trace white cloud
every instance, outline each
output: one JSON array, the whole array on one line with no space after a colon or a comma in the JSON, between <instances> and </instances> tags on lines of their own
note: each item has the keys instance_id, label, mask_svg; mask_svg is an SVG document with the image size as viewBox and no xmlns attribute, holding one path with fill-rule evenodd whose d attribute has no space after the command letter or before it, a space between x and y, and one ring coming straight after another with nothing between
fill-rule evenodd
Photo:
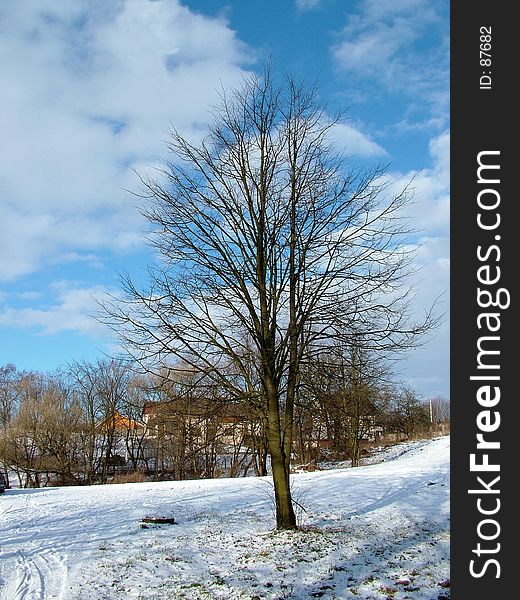
<instances>
[{"instance_id":1,"label":"white cloud","mask_svg":"<svg viewBox=\"0 0 520 600\"><path fill-rule=\"evenodd\" d=\"M344 69L353 71L375 73L381 72L388 76L389 61L393 58L400 48L415 37L413 29L407 21L391 25L381 24L377 29L362 32L352 41L345 40L334 49L334 56Z\"/></svg>"},{"instance_id":2,"label":"white cloud","mask_svg":"<svg viewBox=\"0 0 520 600\"><path fill-rule=\"evenodd\" d=\"M408 114L422 113L427 107L431 116L421 118L432 123L440 119L440 126L445 128L449 113L449 96L446 92L449 88L449 32L447 11L448 3L432 3L425 0L398 0L390 3L377 0L366 0L359 5L358 13L350 14L346 24L332 48L332 55L339 71L371 81L384 90L405 95L408 99ZM409 120L408 127L414 127L413 119L407 117L400 125L402 126Z\"/></svg>"},{"instance_id":3,"label":"white cloud","mask_svg":"<svg viewBox=\"0 0 520 600\"><path fill-rule=\"evenodd\" d=\"M333 54L339 65L346 70L369 73L389 82L394 71L400 64L402 69L408 65L413 53L411 45L416 41L433 25L439 25L439 19L432 5L425 0L405 0L389 3L370 0L361 3L359 12L351 14L338 42L333 48ZM407 49L406 54L400 51Z\"/></svg>"},{"instance_id":4,"label":"white cloud","mask_svg":"<svg viewBox=\"0 0 520 600\"><path fill-rule=\"evenodd\" d=\"M415 227L425 235L433 239L439 236L445 238L449 236L450 206L450 135L448 129L430 140L429 149L431 160L431 166L421 171L397 172L389 172L380 179L386 185L389 193L398 194L407 186L409 191L413 196L412 200L405 208L406 215L412 219Z\"/></svg>"},{"instance_id":5,"label":"white cloud","mask_svg":"<svg viewBox=\"0 0 520 600\"><path fill-rule=\"evenodd\" d=\"M99 305L97 301L107 297L107 293L118 294L114 291L100 285L89 287L80 287L77 283L60 281L53 284L50 290L53 302L47 306L38 308L27 307L23 308L15 308L7 306L0 310L0 325L10 327L23 328L33 330L45 335L49 335L67 331L83 334L93 337L102 338L107 336L108 329L90 316L99 311ZM40 300L39 296L28 296L26 300ZM39 302L39 307L43 303Z\"/></svg>"},{"instance_id":6,"label":"white cloud","mask_svg":"<svg viewBox=\"0 0 520 600\"><path fill-rule=\"evenodd\" d=\"M217 100L216 91L222 84L236 84L248 60L247 51L224 20L194 14L176 0L97 3L28 0L24 3L12 1L0 13L0 54L11 59L1 61L0 127L2 131L3 159L0 165L0 279L8 280L32 272L44 266L101 249L131 250L141 243L141 220L131 206L136 202L124 189L137 189L130 166L154 163L164 152L163 144L171 121L184 132L196 131L200 121L206 119L208 107Z\"/></svg>"},{"instance_id":7,"label":"white cloud","mask_svg":"<svg viewBox=\"0 0 520 600\"><path fill-rule=\"evenodd\" d=\"M39 299L42 295L42 293L38 291L26 291L28 292L23 292L19 294L19 298L22 300L26 300L31 301Z\"/></svg>"},{"instance_id":8,"label":"white cloud","mask_svg":"<svg viewBox=\"0 0 520 600\"><path fill-rule=\"evenodd\" d=\"M413 178L414 202L407 210L407 215L412 218L415 225L423 231L415 241L415 255L414 266L418 271L414 305L416 317L421 318L437 299L436 316L445 315L444 320L437 330L432 333L432 339L425 346L414 351L401 365L402 373L407 383L419 391L426 389L430 390L430 395L441 395L449 398L449 317L450 251L449 237L450 213L449 179L450 139L449 132L445 131L430 141L431 167L418 173L390 173L387 179L390 192L398 193ZM436 376L432 380L432 372Z\"/></svg>"},{"instance_id":9,"label":"white cloud","mask_svg":"<svg viewBox=\"0 0 520 600\"><path fill-rule=\"evenodd\" d=\"M333 142L338 149L352 155L356 155L365 158L369 158L377 156L383 156L387 154L385 150L380 145L375 142L367 135L363 133L358 129L346 123L337 123L331 128L330 135Z\"/></svg>"},{"instance_id":10,"label":"white cloud","mask_svg":"<svg viewBox=\"0 0 520 600\"><path fill-rule=\"evenodd\" d=\"M33 212L6 206L0 207L0 280L9 281L32 272L41 266L47 266L59 263L81 262L88 261L91 265L100 262L94 252L108 248L115 252L124 252L142 243L141 226L137 214L130 205L119 210L113 209L102 218L98 213L70 215L66 207L62 210L55 209L50 213Z\"/></svg>"},{"instance_id":11,"label":"white cloud","mask_svg":"<svg viewBox=\"0 0 520 600\"><path fill-rule=\"evenodd\" d=\"M429 146L431 155L434 162L434 170L439 180L441 186L449 185L450 175L450 135L447 130L437 137L431 140Z\"/></svg>"},{"instance_id":12,"label":"white cloud","mask_svg":"<svg viewBox=\"0 0 520 600\"><path fill-rule=\"evenodd\" d=\"M450 268L450 131L445 131L429 141L430 166L422 171L390 172L381 177L379 183L385 186L386 195L398 195L407 187L412 197L403 210L403 217L410 219L410 227L417 232L410 235L407 249L413 252L412 273L405 283L412 287L413 299L409 308L414 319L420 322L432 307L436 316L444 319L423 341L424 345L415 349L396 365L396 375L421 394L449 396L449 357L450 339L449 316Z\"/></svg>"},{"instance_id":13,"label":"white cloud","mask_svg":"<svg viewBox=\"0 0 520 600\"><path fill-rule=\"evenodd\" d=\"M306 11L311 10L318 7L321 3L321 0L296 0L296 5L297 9L303 12Z\"/></svg>"}]
</instances>

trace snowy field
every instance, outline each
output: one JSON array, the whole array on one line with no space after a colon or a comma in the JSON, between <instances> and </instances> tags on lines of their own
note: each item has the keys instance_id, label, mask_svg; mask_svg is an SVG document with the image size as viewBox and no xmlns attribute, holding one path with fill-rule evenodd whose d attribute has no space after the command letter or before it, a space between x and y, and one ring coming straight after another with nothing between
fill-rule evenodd
<instances>
[{"instance_id":1,"label":"snowy field","mask_svg":"<svg viewBox=\"0 0 520 600\"><path fill-rule=\"evenodd\" d=\"M395 451L381 463L350 469L329 470L293 475L294 497L305 510L299 508L302 531L275 532L269 478L229 479L22 490L13 488L0 497L0 596L1 600L194 599L330 599L437 600L449 597L449 436L437 440L409 443L401 454ZM147 517L175 517L176 524L143 526L142 518Z\"/></svg>"}]
</instances>

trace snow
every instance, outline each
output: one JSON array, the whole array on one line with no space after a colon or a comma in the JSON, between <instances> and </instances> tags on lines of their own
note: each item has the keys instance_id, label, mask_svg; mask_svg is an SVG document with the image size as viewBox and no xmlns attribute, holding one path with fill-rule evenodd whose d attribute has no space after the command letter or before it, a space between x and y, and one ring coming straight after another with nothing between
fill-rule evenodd
<instances>
[{"instance_id":1,"label":"snow","mask_svg":"<svg viewBox=\"0 0 520 600\"><path fill-rule=\"evenodd\" d=\"M100 486L8 490L0 498L0 596L1 600L194 599L330 599L435 600L449 597L449 436L394 448L381 462L352 469L326 470L293 475L293 487L302 530L291 532L275 532L270 478L250 478L126 484ZM175 525L142 524L143 517L175 517Z\"/></svg>"}]
</instances>

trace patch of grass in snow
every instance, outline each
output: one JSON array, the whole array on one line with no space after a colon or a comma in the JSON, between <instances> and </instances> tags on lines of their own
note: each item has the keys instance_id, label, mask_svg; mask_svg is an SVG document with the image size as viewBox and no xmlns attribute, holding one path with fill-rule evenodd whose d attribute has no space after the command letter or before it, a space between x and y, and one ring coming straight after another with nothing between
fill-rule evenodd
<instances>
[{"instance_id":1,"label":"patch of grass in snow","mask_svg":"<svg viewBox=\"0 0 520 600\"><path fill-rule=\"evenodd\" d=\"M216 512L211 512L199 512L195 513L186 519L188 521L198 522L203 521L212 521L214 520L221 521L220 514Z\"/></svg>"},{"instance_id":2,"label":"patch of grass in snow","mask_svg":"<svg viewBox=\"0 0 520 600\"><path fill-rule=\"evenodd\" d=\"M380 589L382 593L386 594L391 597L395 595L399 590L396 588L383 585Z\"/></svg>"},{"instance_id":3,"label":"patch of grass in snow","mask_svg":"<svg viewBox=\"0 0 520 600\"><path fill-rule=\"evenodd\" d=\"M182 562L182 559L176 556L167 556L163 559L169 562L175 563L176 562Z\"/></svg>"}]
</instances>

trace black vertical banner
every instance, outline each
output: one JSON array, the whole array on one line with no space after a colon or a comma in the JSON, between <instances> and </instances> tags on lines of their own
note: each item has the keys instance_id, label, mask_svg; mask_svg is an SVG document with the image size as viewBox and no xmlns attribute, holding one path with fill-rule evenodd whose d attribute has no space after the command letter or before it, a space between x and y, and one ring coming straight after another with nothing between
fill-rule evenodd
<instances>
[{"instance_id":1,"label":"black vertical banner","mask_svg":"<svg viewBox=\"0 0 520 600\"><path fill-rule=\"evenodd\" d=\"M518 386L513 384L513 372L520 374L520 361L516 359L517 299L513 286L520 273L517 262L520 238L515 221L520 195L512 186L519 174L517 145L520 108L517 101L514 111L516 67L512 58L520 55L516 46L518 25L513 15L514 2L452 0L451 5L451 378L452 438L451 598L457 600L519 597L517 556L520 495L516 485L519 469L512 466L518 459L517 442L520 438L517 406L520 400Z\"/></svg>"}]
</instances>

